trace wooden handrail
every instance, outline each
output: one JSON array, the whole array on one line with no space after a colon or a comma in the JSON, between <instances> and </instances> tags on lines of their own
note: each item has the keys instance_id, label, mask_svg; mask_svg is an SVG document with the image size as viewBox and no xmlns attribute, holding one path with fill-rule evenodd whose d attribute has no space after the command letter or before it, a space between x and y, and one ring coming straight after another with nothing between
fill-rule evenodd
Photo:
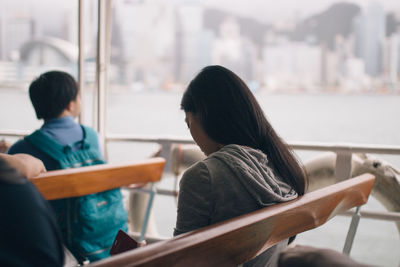
<instances>
[{"instance_id":1,"label":"wooden handrail","mask_svg":"<svg viewBox=\"0 0 400 267\"><path fill-rule=\"evenodd\" d=\"M137 183L158 182L161 178L165 162L164 158L152 158L147 160L114 164L105 164L86 167L67 169L62 170L50 171L30 180L38 189L47 200L52 200L64 198L75 197L86 195Z\"/></svg>"},{"instance_id":2,"label":"wooden handrail","mask_svg":"<svg viewBox=\"0 0 400 267\"><path fill-rule=\"evenodd\" d=\"M318 227L337 214L349 209L366 203L374 183L375 177L370 174L365 174L309 193L292 201L275 205L235 218L172 238L168 241L163 241L117 255L90 265L94 267L103 267L116 266L121 267L136 266L233 266L241 264L253 258L280 241L299 233Z\"/></svg>"}]
</instances>

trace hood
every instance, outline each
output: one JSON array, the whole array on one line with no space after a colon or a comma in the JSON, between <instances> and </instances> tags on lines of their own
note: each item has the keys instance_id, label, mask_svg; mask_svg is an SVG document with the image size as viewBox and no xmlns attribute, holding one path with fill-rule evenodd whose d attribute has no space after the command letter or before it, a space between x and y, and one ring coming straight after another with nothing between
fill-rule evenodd
<instances>
[{"instance_id":1,"label":"hood","mask_svg":"<svg viewBox=\"0 0 400 267\"><path fill-rule=\"evenodd\" d=\"M271 167L269 166L267 156L262 151L239 145L228 145L209 156L216 158L224 164L236 174L236 177L256 201L262 206L269 206L273 204L284 202L297 198L297 192L280 177L275 175Z\"/></svg>"}]
</instances>

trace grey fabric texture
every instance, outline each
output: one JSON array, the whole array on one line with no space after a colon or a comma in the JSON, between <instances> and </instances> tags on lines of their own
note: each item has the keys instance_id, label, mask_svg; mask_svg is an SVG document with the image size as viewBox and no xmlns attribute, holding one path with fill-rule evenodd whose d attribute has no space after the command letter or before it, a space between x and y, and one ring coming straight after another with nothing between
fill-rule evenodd
<instances>
[{"instance_id":1,"label":"grey fabric texture","mask_svg":"<svg viewBox=\"0 0 400 267\"><path fill-rule=\"evenodd\" d=\"M189 167L181 178L177 214L177 222L173 235L178 235L187 232L222 221L254 211L258 209L297 198L297 194L294 189L275 173L269 164L267 156L262 151L243 146L231 144L210 155L205 159ZM265 262L261 266L274 266L270 260L272 251L278 252L276 245L269 250L257 257L253 262ZM247 264L244 266L260 266L259 264ZM288 242L282 241L283 244Z\"/></svg>"}]
</instances>

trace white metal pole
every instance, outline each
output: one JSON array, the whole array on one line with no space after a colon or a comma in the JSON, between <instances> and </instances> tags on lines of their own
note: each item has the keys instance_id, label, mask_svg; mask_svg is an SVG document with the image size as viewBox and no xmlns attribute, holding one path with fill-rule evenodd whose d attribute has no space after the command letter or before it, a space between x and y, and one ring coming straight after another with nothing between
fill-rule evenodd
<instances>
[{"instance_id":1,"label":"white metal pole","mask_svg":"<svg viewBox=\"0 0 400 267\"><path fill-rule=\"evenodd\" d=\"M106 146L105 142L106 132L106 117L107 97L108 75L108 70L110 50L111 36L111 14L112 0L98 0L98 25L97 48L97 62L96 69L97 77L96 75L97 83L97 95L96 122L95 127L99 134L105 154L107 154Z\"/></svg>"},{"instance_id":2,"label":"white metal pole","mask_svg":"<svg viewBox=\"0 0 400 267\"><path fill-rule=\"evenodd\" d=\"M84 18L84 5L83 0L79 0L78 5L78 45L79 49L78 56L78 84L81 96L81 111L78 119L80 123L83 123L84 115L84 104L83 100L84 82L84 28L85 30L83 16Z\"/></svg>"}]
</instances>

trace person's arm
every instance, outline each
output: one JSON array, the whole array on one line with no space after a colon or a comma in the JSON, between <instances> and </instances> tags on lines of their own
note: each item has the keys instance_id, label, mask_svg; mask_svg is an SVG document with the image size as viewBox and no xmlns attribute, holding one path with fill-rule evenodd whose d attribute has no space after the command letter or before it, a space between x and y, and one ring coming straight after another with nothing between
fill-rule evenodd
<instances>
[{"instance_id":1,"label":"person's arm","mask_svg":"<svg viewBox=\"0 0 400 267\"><path fill-rule=\"evenodd\" d=\"M180 183L179 195L178 197L177 220L174 232L174 236L188 232L209 225L212 211L211 190L210 178L208 170L204 164L200 162L188 169L184 174Z\"/></svg>"},{"instance_id":2,"label":"person's arm","mask_svg":"<svg viewBox=\"0 0 400 267\"><path fill-rule=\"evenodd\" d=\"M367 267L368 265L361 264L355 261L346 255L330 249L316 248L308 246L297 245L295 247L284 250L279 256L278 267L288 267L292 266L303 267L317 267L321 266L328 267Z\"/></svg>"},{"instance_id":3,"label":"person's arm","mask_svg":"<svg viewBox=\"0 0 400 267\"><path fill-rule=\"evenodd\" d=\"M41 173L45 172L46 170L44 166L42 161L30 155L26 154L19 154L11 155L0 153L0 158L1 158L7 162L10 166L14 168L21 174L27 178L32 178L37 176Z\"/></svg>"},{"instance_id":4,"label":"person's arm","mask_svg":"<svg viewBox=\"0 0 400 267\"><path fill-rule=\"evenodd\" d=\"M1 140L0 141L0 153L6 153L9 148L10 148L11 144L5 141L7 140L3 139Z\"/></svg>"}]
</instances>

